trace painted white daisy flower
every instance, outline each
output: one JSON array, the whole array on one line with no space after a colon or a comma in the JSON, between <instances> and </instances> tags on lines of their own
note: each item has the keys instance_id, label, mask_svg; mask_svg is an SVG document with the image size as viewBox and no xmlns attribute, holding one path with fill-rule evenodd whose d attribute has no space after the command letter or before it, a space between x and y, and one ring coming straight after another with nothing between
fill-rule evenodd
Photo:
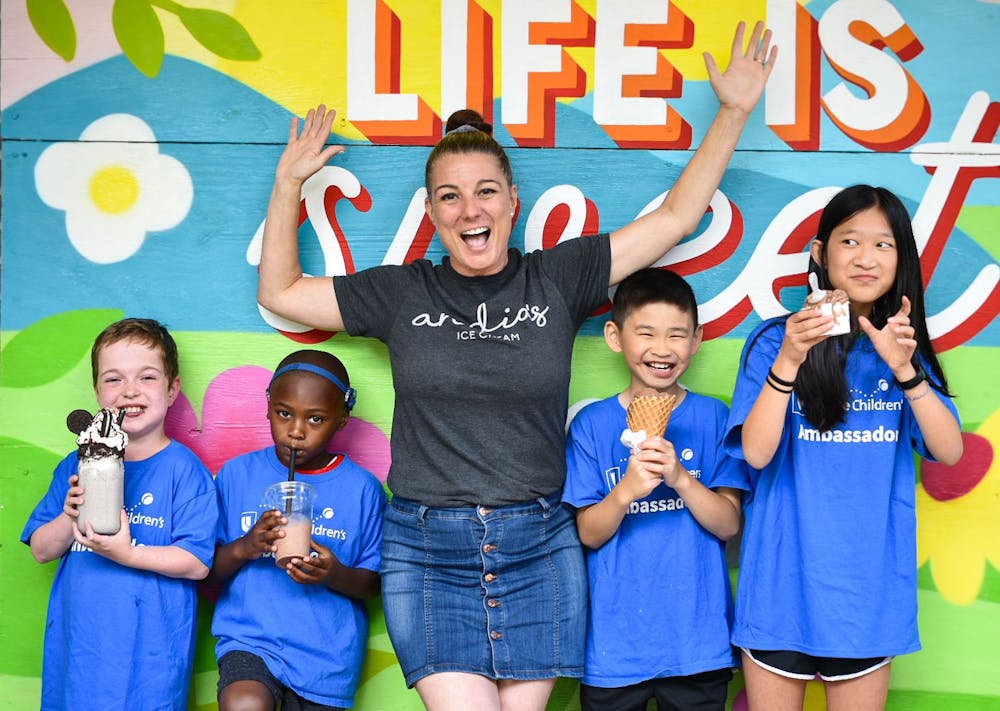
<instances>
[{"instance_id":1,"label":"painted white daisy flower","mask_svg":"<svg viewBox=\"0 0 1000 711\"><path fill-rule=\"evenodd\" d=\"M42 152L35 166L35 183L40 198L49 206L66 212L66 229L71 243L82 256L95 263L106 264L122 261L134 255L142 244L148 232L167 230L177 225L188 215L193 199L193 187L190 175L184 165L174 158L160 154L154 133L144 121L131 114L109 114L90 124L83 132L77 142L56 143Z\"/></svg>"}]
</instances>

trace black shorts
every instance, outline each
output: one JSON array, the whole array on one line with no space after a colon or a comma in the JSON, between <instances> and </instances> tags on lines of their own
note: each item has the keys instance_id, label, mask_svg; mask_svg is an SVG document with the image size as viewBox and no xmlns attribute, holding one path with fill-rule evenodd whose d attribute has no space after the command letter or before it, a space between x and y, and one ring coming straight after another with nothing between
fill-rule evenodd
<instances>
[{"instance_id":1,"label":"black shorts","mask_svg":"<svg viewBox=\"0 0 1000 711\"><path fill-rule=\"evenodd\" d=\"M263 684L271 693L275 702L275 708L279 708L283 711L346 711L341 707L328 706L304 699L291 689L285 686L269 671L264 662L259 656L245 651L230 651L218 660L219 675L218 690L219 695L225 687L237 681L253 681Z\"/></svg>"},{"instance_id":2,"label":"black shorts","mask_svg":"<svg viewBox=\"0 0 1000 711\"><path fill-rule=\"evenodd\" d=\"M691 675L658 678L623 687L607 688L581 684L580 693L581 711L645 711L648 701L656 699L658 711L723 711L727 700L728 686L733 674L731 669L726 668Z\"/></svg>"},{"instance_id":3,"label":"black shorts","mask_svg":"<svg viewBox=\"0 0 1000 711\"><path fill-rule=\"evenodd\" d=\"M843 681L863 676L874 671L891 662L893 657L857 658L817 657L794 651L744 650L741 650L757 665L774 673L789 678L807 680L811 680L817 677L825 681Z\"/></svg>"}]
</instances>

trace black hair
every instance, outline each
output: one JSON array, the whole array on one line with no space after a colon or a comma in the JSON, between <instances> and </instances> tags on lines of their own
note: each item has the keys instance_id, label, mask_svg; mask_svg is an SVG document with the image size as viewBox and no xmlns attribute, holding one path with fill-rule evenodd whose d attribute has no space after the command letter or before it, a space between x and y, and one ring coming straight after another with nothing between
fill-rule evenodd
<instances>
[{"instance_id":1,"label":"black hair","mask_svg":"<svg viewBox=\"0 0 1000 711\"><path fill-rule=\"evenodd\" d=\"M513 185L513 176L510 161L504 150L493 137L491 124L487 123L479 113L471 109L463 109L453 113L446 122L445 134L432 150L427 159L425 169L425 186L429 193L431 189L430 178L433 167L440 158L446 155L480 153L493 156L498 162L509 186Z\"/></svg>"},{"instance_id":2,"label":"black hair","mask_svg":"<svg viewBox=\"0 0 1000 711\"><path fill-rule=\"evenodd\" d=\"M946 377L934 351L927 331L923 284L919 256L908 213L897 196L885 188L861 184L846 188L835 195L822 211L815 239L822 244L823 265L810 259L809 271L816 273L820 289L833 289L825 264L829 238L835 228L860 212L875 207L883 213L895 238L897 258L896 276L890 289L874 303L869 319L875 328L881 329L902 306L902 296L907 296L911 305L909 317L917 344L913 357L914 368L918 367L921 358L928 364L933 375L929 380L930 385L943 394L949 395ZM795 388L805 417L818 430L827 431L845 420L845 409L848 399L848 387L844 371L847 354L860 333L856 320L852 318L852 333L829 337L811 348L795 379Z\"/></svg>"},{"instance_id":3,"label":"black hair","mask_svg":"<svg viewBox=\"0 0 1000 711\"><path fill-rule=\"evenodd\" d=\"M617 287L612 303L612 319L619 329L623 328L625 321L631 312L651 303L664 303L676 306L680 311L691 316L696 329L698 325L698 314L697 303L693 290L686 280L674 272L665 269L653 268L646 268L635 272L624 279Z\"/></svg>"},{"instance_id":4,"label":"black hair","mask_svg":"<svg viewBox=\"0 0 1000 711\"><path fill-rule=\"evenodd\" d=\"M270 390L274 383L287 372L293 372L310 371L324 378L343 394L348 413L354 407L356 398L356 390L350 386L350 379L346 368L339 358L328 352L310 349L304 349L292 353L283 358L276 368L267 389L268 398L270 395Z\"/></svg>"}]
</instances>

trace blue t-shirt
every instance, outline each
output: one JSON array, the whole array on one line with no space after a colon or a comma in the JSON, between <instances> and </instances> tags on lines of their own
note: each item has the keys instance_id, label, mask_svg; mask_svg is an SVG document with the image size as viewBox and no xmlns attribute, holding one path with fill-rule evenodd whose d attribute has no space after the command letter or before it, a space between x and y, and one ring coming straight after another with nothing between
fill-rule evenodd
<instances>
[{"instance_id":1,"label":"blue t-shirt","mask_svg":"<svg viewBox=\"0 0 1000 711\"><path fill-rule=\"evenodd\" d=\"M224 588L215 609L211 633L217 638L216 658L235 650L250 652L262 658L271 673L283 684L310 701L330 706L351 707L359 679L367 643L367 619L363 603L330 590L326 585L303 585L292 580L271 555L245 563ZM379 571L383 508L387 499L379 481L367 471L343 455L333 467L313 474L297 473L297 479L312 484L316 488L312 533L313 540L326 547L347 567ZM262 499L267 486L287 479L287 468L280 463L272 446L231 459L222 468L216 478L221 515L217 543L224 546L248 532L267 508Z\"/></svg>"},{"instance_id":2,"label":"blue t-shirt","mask_svg":"<svg viewBox=\"0 0 1000 711\"><path fill-rule=\"evenodd\" d=\"M917 583L914 450L926 458L929 454L913 413L887 364L879 357L868 337L860 336L847 355L845 373L849 390L845 422L821 433L804 418L796 394L791 395L780 442L771 462L762 470L751 469L752 492L744 504L745 522L733 641L739 647L773 650L793 650L817 656L865 658L904 654L920 648L917 626ZM742 458L741 426L755 402L784 337L784 320L764 322L749 337L742 356L726 436L726 449ZM928 397L939 397L958 419L952 400L932 390Z\"/></svg>"},{"instance_id":3,"label":"blue t-shirt","mask_svg":"<svg viewBox=\"0 0 1000 711\"><path fill-rule=\"evenodd\" d=\"M122 566L75 542L60 559L51 590L47 616L42 675L42 709L98 708L103 710L164 709L185 710L187 706L195 640L196 582ZM211 475L191 451L172 440L167 447L144 461L126 461L124 501L134 546L178 546L211 567L218 513ZM26 543L39 527L62 513L70 475L77 472L77 453L73 451L56 467L50 487L27 521L20 539Z\"/></svg>"},{"instance_id":4,"label":"blue t-shirt","mask_svg":"<svg viewBox=\"0 0 1000 711\"><path fill-rule=\"evenodd\" d=\"M601 687L621 687L660 677L682 676L729 667L735 664L729 641L732 605L723 543L695 520L676 491L661 483L649 496L632 503L617 532L597 550L585 549L590 591L584 684ZM626 426L626 412L616 395L583 408L570 425L567 453L568 472L563 501L580 508L603 501L624 474L631 451L618 440ZM712 398L689 392L671 416L665 438L672 442L684 467L708 487L748 488L745 464L722 453L720 446L727 414L726 405Z\"/></svg>"}]
</instances>

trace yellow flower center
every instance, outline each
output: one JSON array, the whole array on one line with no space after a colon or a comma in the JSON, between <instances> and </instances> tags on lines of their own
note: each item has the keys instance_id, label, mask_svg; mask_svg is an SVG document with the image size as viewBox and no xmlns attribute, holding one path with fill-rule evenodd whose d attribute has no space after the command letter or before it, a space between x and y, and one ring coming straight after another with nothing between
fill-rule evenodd
<instances>
[{"instance_id":1,"label":"yellow flower center","mask_svg":"<svg viewBox=\"0 0 1000 711\"><path fill-rule=\"evenodd\" d=\"M90 182L89 189L90 196L93 202L101 211L112 214L121 214L132 208L138 199L139 193L139 183L133 171L123 166L114 165L102 168L94 174Z\"/></svg>"}]
</instances>

